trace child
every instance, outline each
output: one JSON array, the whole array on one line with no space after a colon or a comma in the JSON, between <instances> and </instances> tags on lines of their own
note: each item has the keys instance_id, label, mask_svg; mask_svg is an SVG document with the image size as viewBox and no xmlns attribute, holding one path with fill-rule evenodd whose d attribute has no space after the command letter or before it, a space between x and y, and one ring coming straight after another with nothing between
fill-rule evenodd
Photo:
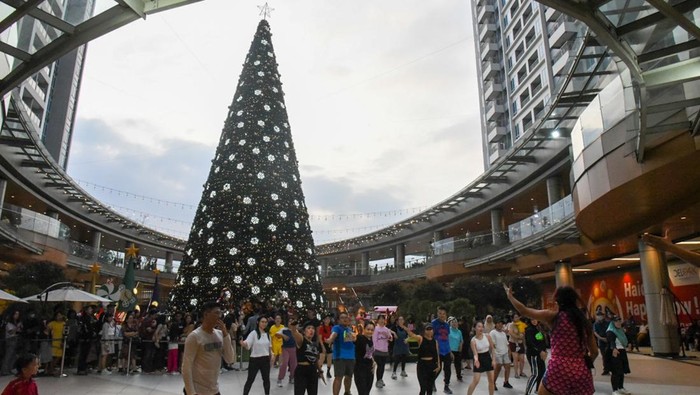
<instances>
[{"instance_id":1,"label":"child","mask_svg":"<svg viewBox=\"0 0 700 395\"><path fill-rule=\"evenodd\" d=\"M35 354L26 354L25 355L18 357L16 361L17 377L6 386L1 395L38 395L38 389L33 377L37 374L39 366L39 360Z\"/></svg>"}]
</instances>

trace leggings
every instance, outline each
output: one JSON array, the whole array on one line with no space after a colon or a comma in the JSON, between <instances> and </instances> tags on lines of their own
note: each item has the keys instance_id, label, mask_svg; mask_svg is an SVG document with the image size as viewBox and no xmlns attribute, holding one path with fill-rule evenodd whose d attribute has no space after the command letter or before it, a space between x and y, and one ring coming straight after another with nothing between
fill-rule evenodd
<instances>
[{"instance_id":1,"label":"leggings","mask_svg":"<svg viewBox=\"0 0 700 395\"><path fill-rule=\"evenodd\" d=\"M359 395L369 395L372 388L373 383L374 379L371 365L356 362L354 370L354 377L355 385L357 389Z\"/></svg>"},{"instance_id":2,"label":"leggings","mask_svg":"<svg viewBox=\"0 0 700 395\"><path fill-rule=\"evenodd\" d=\"M534 389L534 393L537 393L540 383L545 372L545 363L543 359L536 355L534 356L527 356L528 361L531 368L532 374L529 378L527 382L525 394L530 395Z\"/></svg>"},{"instance_id":3,"label":"leggings","mask_svg":"<svg viewBox=\"0 0 700 395\"><path fill-rule=\"evenodd\" d=\"M297 365L294 377L294 395L304 395L305 391L309 395L317 395L318 391L318 383L319 377L317 371L316 366L312 365Z\"/></svg>"},{"instance_id":4,"label":"leggings","mask_svg":"<svg viewBox=\"0 0 700 395\"><path fill-rule=\"evenodd\" d=\"M436 361L432 360L428 361L421 359L419 359L417 363L417 374L420 388L419 395L431 395L435 380L436 376L434 371L437 367Z\"/></svg>"},{"instance_id":5,"label":"leggings","mask_svg":"<svg viewBox=\"0 0 700 395\"><path fill-rule=\"evenodd\" d=\"M393 372L395 373L400 362L401 366L401 370L405 372L406 359L407 355L405 354L401 354L399 355L395 355L393 356L394 360L393 365Z\"/></svg>"},{"instance_id":6,"label":"leggings","mask_svg":"<svg viewBox=\"0 0 700 395\"><path fill-rule=\"evenodd\" d=\"M455 369L455 373L458 379L461 380L462 378L462 363L461 352L459 351L452 351L453 364Z\"/></svg>"},{"instance_id":7,"label":"leggings","mask_svg":"<svg viewBox=\"0 0 700 395\"><path fill-rule=\"evenodd\" d=\"M376 377L377 381L383 380L383 378L385 370L385 365L387 361L388 357L389 356L374 355L374 360L376 363Z\"/></svg>"},{"instance_id":8,"label":"leggings","mask_svg":"<svg viewBox=\"0 0 700 395\"><path fill-rule=\"evenodd\" d=\"M270 356L264 356L262 357L251 357L249 361L248 374L244 387L243 395L248 395L258 372L259 370L263 379L264 394L269 395L270 391Z\"/></svg>"}]
</instances>

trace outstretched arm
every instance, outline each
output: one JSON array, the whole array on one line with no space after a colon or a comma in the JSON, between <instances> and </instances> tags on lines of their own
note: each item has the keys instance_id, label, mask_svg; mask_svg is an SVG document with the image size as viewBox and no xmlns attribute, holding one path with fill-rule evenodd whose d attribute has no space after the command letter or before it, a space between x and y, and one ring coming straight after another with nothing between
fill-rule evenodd
<instances>
[{"instance_id":1,"label":"outstretched arm","mask_svg":"<svg viewBox=\"0 0 700 395\"><path fill-rule=\"evenodd\" d=\"M680 259L697 267L700 267L700 254L692 251L686 250L672 243L668 240L651 234L645 234L641 237L643 242L650 246L672 254Z\"/></svg>"},{"instance_id":2,"label":"outstretched arm","mask_svg":"<svg viewBox=\"0 0 700 395\"><path fill-rule=\"evenodd\" d=\"M555 316L556 316L556 312L551 310L542 310L531 308L526 306L515 298L510 287L504 284L504 288L507 294L509 300L516 310L522 315L527 317L536 319L544 322L551 326Z\"/></svg>"}]
</instances>

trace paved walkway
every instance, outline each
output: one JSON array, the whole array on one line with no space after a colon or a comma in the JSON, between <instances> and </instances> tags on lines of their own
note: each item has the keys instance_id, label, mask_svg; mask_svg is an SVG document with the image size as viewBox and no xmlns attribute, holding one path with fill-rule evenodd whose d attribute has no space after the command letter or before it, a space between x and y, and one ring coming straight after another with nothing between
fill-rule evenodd
<instances>
[{"instance_id":1,"label":"paved walkway","mask_svg":"<svg viewBox=\"0 0 700 395\"><path fill-rule=\"evenodd\" d=\"M71 374L63 378L37 377L40 395L86 394L163 395L182 394L182 376L158 375L142 375L126 376L117 374L78 376ZM680 394L695 395L700 393L700 367L692 363L655 358L642 354L630 354L631 374L626 377L625 387L635 395L646 394L651 395ZM418 384L415 375L415 364L407 364L407 370L409 377L391 381L390 374L385 375L386 388L380 389L373 388L372 393L379 395L400 394L405 395L418 393ZM231 371L222 374L220 380L220 388L223 395L241 394L243 385L246 379L246 372ZM514 389L501 388L502 380L498 380L498 395L523 394L526 383L526 378L510 379ZM598 372L595 378L596 394L612 394L608 377L600 376L601 366L598 366ZM293 386L285 383L284 388L275 387L277 370L273 369L271 395L293 394ZM453 382L452 389L455 395L464 395L471 380L471 372L465 372L465 383ZM250 395L259 395L264 394L261 380L258 376ZM482 379L475 393L479 395L488 394L487 385L482 374ZM327 387L321 386L319 394L323 395L332 394L330 383ZM11 377L0 377L0 386L4 387ZM442 395L442 375L437 380L439 390L438 395ZM601 365L600 357L596 365ZM353 394L357 393L353 385Z\"/></svg>"}]
</instances>

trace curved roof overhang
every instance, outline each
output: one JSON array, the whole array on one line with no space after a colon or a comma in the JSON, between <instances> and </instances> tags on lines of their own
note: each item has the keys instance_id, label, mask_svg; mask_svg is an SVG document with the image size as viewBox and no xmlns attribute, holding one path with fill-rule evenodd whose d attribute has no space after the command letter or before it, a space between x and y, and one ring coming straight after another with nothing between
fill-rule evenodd
<instances>
[{"instance_id":1,"label":"curved roof overhang","mask_svg":"<svg viewBox=\"0 0 700 395\"><path fill-rule=\"evenodd\" d=\"M623 1L599 0L572 0L568 1L548 0L536 0L542 4L563 12L587 25L599 43L614 53L628 69L635 88L634 92L638 113L638 129L635 145L636 156L639 163L644 161L646 144L649 131L648 124L650 96L649 90L700 78L700 62L697 51L700 46L700 30L693 15L700 6L700 2L693 0L666 1L662 0L627 0ZM697 135L700 123L700 116L696 116L690 129ZM679 109L697 106L695 102L687 101L683 103L677 103Z\"/></svg>"},{"instance_id":2,"label":"curved roof overhang","mask_svg":"<svg viewBox=\"0 0 700 395\"><path fill-rule=\"evenodd\" d=\"M2 104L2 114L5 114L0 130L0 171L28 190L36 197L42 200L59 212L84 223L98 231L117 236L121 239L132 241L142 246L149 246L157 250L170 251L180 256L185 246L186 241L155 231L136 223L132 220L117 213L94 198L77 185L53 159L43 146L37 134L29 129L24 119L22 106L15 104L14 93L10 93L7 109L3 99Z\"/></svg>"},{"instance_id":3,"label":"curved roof overhang","mask_svg":"<svg viewBox=\"0 0 700 395\"><path fill-rule=\"evenodd\" d=\"M19 23L24 18L32 18L40 22L46 31L49 42L44 46L31 53L7 42L0 42L0 51L15 59L12 70L0 80L0 98L4 96L27 78L64 55L90 41L138 19L144 19L149 15L202 0L120 0L114 1L115 5L100 13L84 20L72 21L48 12L41 7L45 0L1 0L15 10L0 22L0 33Z\"/></svg>"}]
</instances>

